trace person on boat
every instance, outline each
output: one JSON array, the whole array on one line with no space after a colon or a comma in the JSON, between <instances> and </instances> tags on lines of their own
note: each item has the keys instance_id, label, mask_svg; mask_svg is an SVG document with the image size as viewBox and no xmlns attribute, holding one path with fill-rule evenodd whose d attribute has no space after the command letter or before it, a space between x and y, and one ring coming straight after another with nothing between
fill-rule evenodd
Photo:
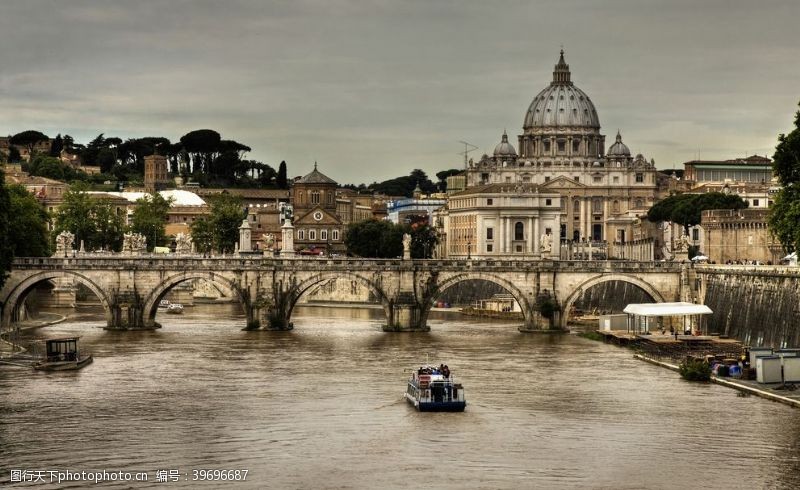
<instances>
[{"instance_id":1,"label":"person on boat","mask_svg":"<svg viewBox=\"0 0 800 490\"><path fill-rule=\"evenodd\" d=\"M449 379L450 375L450 371L448 366L446 365L444 365L442 369L442 373L446 379Z\"/></svg>"}]
</instances>

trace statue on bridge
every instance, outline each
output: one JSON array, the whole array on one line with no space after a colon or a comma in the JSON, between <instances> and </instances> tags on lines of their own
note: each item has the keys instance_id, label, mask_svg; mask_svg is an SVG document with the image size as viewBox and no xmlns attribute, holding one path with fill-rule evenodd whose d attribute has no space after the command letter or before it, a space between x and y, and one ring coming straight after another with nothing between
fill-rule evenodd
<instances>
[{"instance_id":1,"label":"statue on bridge","mask_svg":"<svg viewBox=\"0 0 800 490\"><path fill-rule=\"evenodd\" d=\"M406 233L407 234L403 234L402 240L403 246L403 260L411 260L411 243L412 239L411 235Z\"/></svg>"},{"instance_id":2,"label":"statue on bridge","mask_svg":"<svg viewBox=\"0 0 800 490\"><path fill-rule=\"evenodd\" d=\"M144 236L138 233L128 232L123 235L123 241L122 254L138 255L146 251L146 240Z\"/></svg>"},{"instance_id":3,"label":"statue on bridge","mask_svg":"<svg viewBox=\"0 0 800 490\"><path fill-rule=\"evenodd\" d=\"M56 251L53 257L65 257L72 252L73 248L73 244L75 239L75 235L70 232L65 230L58 234L56 238Z\"/></svg>"},{"instance_id":4,"label":"statue on bridge","mask_svg":"<svg viewBox=\"0 0 800 490\"><path fill-rule=\"evenodd\" d=\"M192 253L192 239L191 235L182 232L177 234L176 239L176 248L175 252L179 255L186 255Z\"/></svg>"},{"instance_id":5,"label":"statue on bridge","mask_svg":"<svg viewBox=\"0 0 800 490\"><path fill-rule=\"evenodd\" d=\"M552 251L552 235L549 231L540 236L540 252L544 253L548 253Z\"/></svg>"},{"instance_id":6,"label":"statue on bridge","mask_svg":"<svg viewBox=\"0 0 800 490\"><path fill-rule=\"evenodd\" d=\"M279 208L281 219L287 222L291 225L293 220L293 206L289 204L285 203L281 203Z\"/></svg>"},{"instance_id":7,"label":"statue on bridge","mask_svg":"<svg viewBox=\"0 0 800 490\"><path fill-rule=\"evenodd\" d=\"M273 251L275 243L275 235L270 233L268 233L263 235L262 239L264 242L264 248L265 252L268 251Z\"/></svg>"}]
</instances>

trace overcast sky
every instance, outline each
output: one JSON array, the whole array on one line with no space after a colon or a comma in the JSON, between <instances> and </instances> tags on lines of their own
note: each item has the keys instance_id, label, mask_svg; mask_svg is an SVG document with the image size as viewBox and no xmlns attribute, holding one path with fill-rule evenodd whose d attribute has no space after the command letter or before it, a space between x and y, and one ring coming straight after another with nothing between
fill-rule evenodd
<instances>
[{"instance_id":1,"label":"overcast sky","mask_svg":"<svg viewBox=\"0 0 800 490\"><path fill-rule=\"evenodd\" d=\"M492 152L506 127L516 148L525 112L533 97L550 82L562 43L574 82L592 98L609 145L618 128L632 151L655 159L658 168L671 168L696 157L719 159L773 153L777 134L789 131L800 96L799 0L607 0L449 1L429 0L153 1L3 0L0 4L0 135L36 128L51 136L65 132L84 144L100 133L118 137L165 136L174 141L191 129L210 128L254 148L249 156L274 166L286 159L290 175L306 174L318 160L320 170L341 183L368 183L405 174L418 167L430 173L463 165L461 139L480 147L471 156Z\"/></svg>"}]
</instances>

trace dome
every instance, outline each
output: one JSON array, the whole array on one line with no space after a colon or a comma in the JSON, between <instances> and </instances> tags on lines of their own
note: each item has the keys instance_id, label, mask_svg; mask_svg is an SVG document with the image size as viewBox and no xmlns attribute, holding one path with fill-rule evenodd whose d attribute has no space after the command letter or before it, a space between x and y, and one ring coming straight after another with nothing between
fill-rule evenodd
<instances>
[{"instance_id":1,"label":"dome","mask_svg":"<svg viewBox=\"0 0 800 490\"><path fill-rule=\"evenodd\" d=\"M632 156L629 149L623 142L620 134L618 130L615 143L610 146L607 152L607 157L620 157L622 156L627 157Z\"/></svg>"},{"instance_id":2,"label":"dome","mask_svg":"<svg viewBox=\"0 0 800 490\"><path fill-rule=\"evenodd\" d=\"M337 185L337 182L323 174L317 170L317 163L315 162L313 171L310 173L295 181L295 183L306 184L328 184Z\"/></svg>"},{"instance_id":3,"label":"dome","mask_svg":"<svg viewBox=\"0 0 800 490\"><path fill-rule=\"evenodd\" d=\"M527 111L524 122L523 129L538 127L571 126L596 128L600 127L599 119L595 108L589 97L572 83L569 67L565 62L562 49L559 61L554 70L551 84L535 96Z\"/></svg>"},{"instance_id":4,"label":"dome","mask_svg":"<svg viewBox=\"0 0 800 490\"><path fill-rule=\"evenodd\" d=\"M504 131L501 142L495 147L494 153L494 157L516 157L517 155L515 150L513 146L508 142L507 133Z\"/></svg>"}]
</instances>

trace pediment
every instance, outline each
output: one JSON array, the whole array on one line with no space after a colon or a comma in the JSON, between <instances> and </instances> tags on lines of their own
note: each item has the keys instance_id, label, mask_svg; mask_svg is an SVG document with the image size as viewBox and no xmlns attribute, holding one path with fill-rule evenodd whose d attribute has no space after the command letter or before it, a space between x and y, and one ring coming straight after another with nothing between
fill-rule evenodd
<instances>
[{"instance_id":1,"label":"pediment","mask_svg":"<svg viewBox=\"0 0 800 490\"><path fill-rule=\"evenodd\" d=\"M544 188L575 189L583 189L589 187L584 184L576 181L570 178L563 176L559 176L545 183L540 186Z\"/></svg>"},{"instance_id":2,"label":"pediment","mask_svg":"<svg viewBox=\"0 0 800 490\"><path fill-rule=\"evenodd\" d=\"M335 215L318 206L313 208L293 221L293 225L338 225L343 222Z\"/></svg>"}]
</instances>

